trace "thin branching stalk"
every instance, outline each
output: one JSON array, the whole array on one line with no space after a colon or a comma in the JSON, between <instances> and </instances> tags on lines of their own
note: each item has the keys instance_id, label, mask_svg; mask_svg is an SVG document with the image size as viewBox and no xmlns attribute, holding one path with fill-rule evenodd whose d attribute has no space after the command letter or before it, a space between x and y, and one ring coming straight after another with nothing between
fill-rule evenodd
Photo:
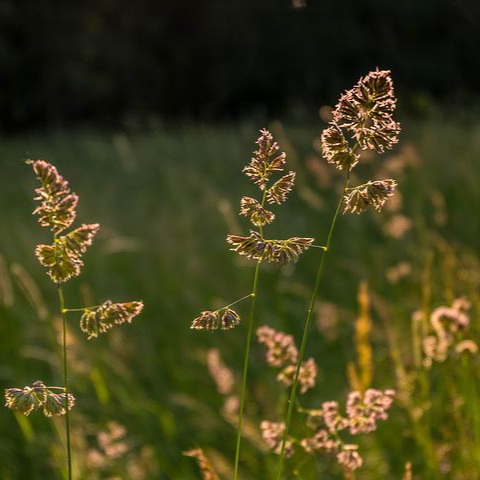
<instances>
[{"instance_id":1,"label":"thin branching stalk","mask_svg":"<svg viewBox=\"0 0 480 480\"><path fill-rule=\"evenodd\" d=\"M251 296L252 298L248 320L248 326L243 368L242 377L242 382L240 398L239 413L237 431L236 448L234 474L234 480L237 480L239 464L241 441L243 423L243 419L248 373L248 369L250 350L253 331L253 323L255 315L256 302L258 287L258 280L261 261L258 261L256 265L254 273L252 291ZM266 199L267 191L265 188L262 197L261 206L264 207ZM263 237L263 226L260 226L260 233Z\"/></svg>"},{"instance_id":2,"label":"thin branching stalk","mask_svg":"<svg viewBox=\"0 0 480 480\"><path fill-rule=\"evenodd\" d=\"M67 350L66 327L65 302L62 287L58 286L58 292L62 322L62 337L63 359L64 385L65 393L65 404L66 442L67 448L68 480L72 480L72 458L71 451L70 428L70 421L68 403L69 386L68 381L68 367Z\"/></svg>"},{"instance_id":3,"label":"thin branching stalk","mask_svg":"<svg viewBox=\"0 0 480 480\"><path fill-rule=\"evenodd\" d=\"M248 368L250 349L253 330L253 323L255 315L256 300L257 296L259 271L260 269L260 262L258 262L255 268L251 298L252 298L248 320L248 327L243 367L241 393L240 399L236 446L235 464L234 473L234 480L237 480L239 464L241 441L243 422L243 417L245 401L248 372Z\"/></svg>"},{"instance_id":4,"label":"thin branching stalk","mask_svg":"<svg viewBox=\"0 0 480 480\"><path fill-rule=\"evenodd\" d=\"M284 432L280 454L277 475L277 480L281 480L282 469L286 451L285 449L292 417L297 392L299 376L301 367L305 354L308 338L315 309L316 299L323 275L325 260L330 247L335 227L343 202L344 196L347 191L349 183L349 172L347 171L344 188L331 223L325 247L322 254L307 314L299 353L298 357L288 405Z\"/></svg>"},{"instance_id":5,"label":"thin branching stalk","mask_svg":"<svg viewBox=\"0 0 480 480\"><path fill-rule=\"evenodd\" d=\"M37 195L34 199L39 202L33 213L39 216L38 221L41 226L48 228L53 235L53 244L39 244L34 251L41 265L45 267L52 282L57 285L60 313L62 321L62 346L64 387L47 387L43 381L38 380L22 388L9 388L5 390L6 406L27 416L34 410L41 410L46 417L65 415L67 466L65 478L69 480L73 479L70 423L70 410L75 406L75 397L69 391L66 313L71 312L83 312L80 322L80 329L88 335L88 339L96 337L117 325L130 322L143 310L143 303L139 301L116 303L108 300L97 306L71 309L66 308L62 284L79 275L84 264L82 257L92 242L99 229L100 224L84 224L75 228L70 228L76 218L76 209L79 197L71 191L66 180L62 177L54 166L43 160L28 160L27 164L31 165L41 185L34 190ZM64 390L56 394L55 390Z\"/></svg>"}]
</instances>

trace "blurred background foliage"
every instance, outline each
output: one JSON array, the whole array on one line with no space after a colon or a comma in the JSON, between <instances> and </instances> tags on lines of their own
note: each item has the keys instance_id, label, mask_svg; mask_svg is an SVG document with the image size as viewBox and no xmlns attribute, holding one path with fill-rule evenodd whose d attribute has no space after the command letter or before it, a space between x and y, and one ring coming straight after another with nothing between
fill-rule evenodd
<instances>
[{"instance_id":1,"label":"blurred background foliage","mask_svg":"<svg viewBox=\"0 0 480 480\"><path fill-rule=\"evenodd\" d=\"M0 9L0 126L5 131L25 128L54 127L83 123L114 125L148 125L159 121L188 119L210 121L259 113L272 115L311 114L315 107L330 102L355 79L376 67L393 70L402 108L423 114L431 100L446 102L449 106L469 104L479 93L480 62L476 59L480 28L480 3L469 0L406 0L394 2L378 0L307 1L302 9L298 0L208 0L202 1L174 0L132 2L119 0L48 1L2 0Z\"/></svg>"},{"instance_id":2,"label":"blurred background foliage","mask_svg":"<svg viewBox=\"0 0 480 480\"><path fill-rule=\"evenodd\" d=\"M0 387L22 386L38 379L62 383L56 290L34 257L34 246L47 240L31 213L35 183L26 158L42 158L56 165L80 198L78 221L101 223L101 232L85 257L85 271L65 288L70 307L106 300L144 299L146 310L133 324L115 330L97 340L86 341L73 314L70 319L69 344L72 368L72 389L78 398L73 417L76 479L190 480L200 478L196 464L181 452L203 446L223 478L231 478L236 426L223 413L224 400L207 368L208 350L216 347L239 381L245 334L243 323L233 332L208 334L190 331L190 322L200 311L225 304L251 291L252 266L229 251L224 236L247 231L249 224L237 215L241 195L252 195L256 188L240 171L249 160L260 128L268 126L287 153L287 166L299 173L296 189L269 231L272 237L313 236L322 243L342 181L319 156L314 145L325 122L317 116L320 107L334 104L341 92L375 67L392 69L403 127L399 147L381 159L364 157L354 181L363 182L376 175L395 178L400 185L396 203L383 214L343 217L335 236L308 354L316 358L320 370L317 388L301 400L312 408L329 399L342 402L351 387L347 371L356 358L354 335L359 284L368 282L372 309L373 387L399 389L400 395L388 421L360 444L366 462L356 478L367 480L400 479L409 460L416 479L477 480L480 469L480 419L470 408L478 404L479 358L435 364L429 372L416 364L412 314L420 308L427 317L432 309L464 294L472 302L470 338L478 339L480 218L480 118L478 114L479 75L480 3L466 0L338 1L252 1L176 0L132 2L105 0L77 2L3 0L0 11ZM0 479L5 480L63 478L63 424L34 414L26 419L0 408ZM299 336L315 273L316 251L308 251L293 268L265 267L261 272L258 322ZM265 479L275 470L276 458L260 446L258 424L263 419L278 420L285 403L285 392L264 364L264 348L254 345L241 470L244 479ZM297 463L290 463L287 478L343 479L343 473L324 456L295 470ZM246 316L247 303L238 310Z\"/></svg>"}]
</instances>

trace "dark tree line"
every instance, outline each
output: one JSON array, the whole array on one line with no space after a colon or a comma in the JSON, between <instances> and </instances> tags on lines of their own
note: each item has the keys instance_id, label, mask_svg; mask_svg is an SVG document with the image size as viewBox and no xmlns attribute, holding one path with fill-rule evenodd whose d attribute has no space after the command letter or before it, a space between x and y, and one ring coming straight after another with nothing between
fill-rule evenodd
<instances>
[{"instance_id":1,"label":"dark tree line","mask_svg":"<svg viewBox=\"0 0 480 480\"><path fill-rule=\"evenodd\" d=\"M360 75L377 66L393 70L397 88L407 104L422 94L440 100L463 100L480 93L480 2L472 0L307 0L307 8L294 8L291 0L90 0L3 0L0 5L0 128L5 130L86 122L118 124L129 118L219 119L248 114L260 110L274 115L299 106L314 111L320 104L332 102L338 91L350 86Z\"/></svg>"}]
</instances>

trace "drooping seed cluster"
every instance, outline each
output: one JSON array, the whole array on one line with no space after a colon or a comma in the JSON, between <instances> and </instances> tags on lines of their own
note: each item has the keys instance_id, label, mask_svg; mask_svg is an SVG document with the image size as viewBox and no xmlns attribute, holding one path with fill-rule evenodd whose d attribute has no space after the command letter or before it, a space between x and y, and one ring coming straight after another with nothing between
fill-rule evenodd
<instances>
[{"instance_id":1,"label":"drooping seed cluster","mask_svg":"<svg viewBox=\"0 0 480 480\"><path fill-rule=\"evenodd\" d=\"M463 337L464 333L469 330L470 320L467 313L470 308L470 303L464 297L455 299L451 307L441 306L434 309L430 316L430 320L431 334L426 336L423 341L424 358L423 363L425 367L431 368L433 361L444 362L451 352L455 352L459 354L466 352L473 354L477 353L478 347L474 341Z\"/></svg>"},{"instance_id":2,"label":"drooping seed cluster","mask_svg":"<svg viewBox=\"0 0 480 480\"><path fill-rule=\"evenodd\" d=\"M199 316L194 319L191 325L191 329L200 330L208 330L212 331L220 329L225 330L230 330L240 323L240 318L237 312L229 308L226 308L215 311L203 311Z\"/></svg>"},{"instance_id":3,"label":"drooping seed cluster","mask_svg":"<svg viewBox=\"0 0 480 480\"><path fill-rule=\"evenodd\" d=\"M133 318L139 315L143 309L143 303L137 301L122 303L112 303L109 299L97 308L87 308L83 314L80 321L80 329L87 334L89 339L97 337L99 333L105 333L116 325L132 322Z\"/></svg>"},{"instance_id":4,"label":"drooping seed cluster","mask_svg":"<svg viewBox=\"0 0 480 480\"><path fill-rule=\"evenodd\" d=\"M395 180L388 179L384 180L369 181L365 184L353 188L344 196L344 204L343 213L355 213L360 214L364 212L369 206L373 206L377 211L381 211L389 197L393 196L397 184Z\"/></svg>"},{"instance_id":5,"label":"drooping seed cluster","mask_svg":"<svg viewBox=\"0 0 480 480\"><path fill-rule=\"evenodd\" d=\"M233 235L228 235L227 242L234 246L232 250L250 259L254 259L260 261L265 260L269 262L277 263L282 266L290 262L296 262L300 254L307 250L313 244L314 238L306 238L294 237L284 240L270 240L264 239L260 233L255 231L251 230L248 237Z\"/></svg>"},{"instance_id":6,"label":"drooping seed cluster","mask_svg":"<svg viewBox=\"0 0 480 480\"><path fill-rule=\"evenodd\" d=\"M10 388L5 390L6 406L11 409L23 413L26 417L35 410L42 409L45 416L48 417L59 415L64 415L68 405L68 410L72 409L75 403L74 395L68 394L68 402L66 392L59 393L55 393L50 389L59 387L53 387L47 388L41 380L34 382L32 386L26 386L22 389L18 388Z\"/></svg>"},{"instance_id":7,"label":"drooping seed cluster","mask_svg":"<svg viewBox=\"0 0 480 480\"><path fill-rule=\"evenodd\" d=\"M257 329L257 337L258 341L267 347L266 361L269 366L282 369L277 376L277 380L287 386L291 386L293 382L298 355L298 351L292 336L275 330L267 326L263 326ZM300 392L304 393L315 386L315 382L317 374L317 366L313 358L309 358L303 362L300 368L299 377Z\"/></svg>"},{"instance_id":8,"label":"drooping seed cluster","mask_svg":"<svg viewBox=\"0 0 480 480\"><path fill-rule=\"evenodd\" d=\"M378 69L361 78L352 89L346 91L341 97L333 112L329 127L324 130L321 136L321 151L324 158L338 169L350 171L357 165L360 159L360 150L372 150L380 154L392 148L398 141L398 135L400 131L400 124L393 120L393 116L396 106L396 101L390 71ZM362 213L371 205L379 212L389 197L392 196L397 185L395 181L391 179L371 181L351 189L345 194L343 213Z\"/></svg>"}]
</instances>

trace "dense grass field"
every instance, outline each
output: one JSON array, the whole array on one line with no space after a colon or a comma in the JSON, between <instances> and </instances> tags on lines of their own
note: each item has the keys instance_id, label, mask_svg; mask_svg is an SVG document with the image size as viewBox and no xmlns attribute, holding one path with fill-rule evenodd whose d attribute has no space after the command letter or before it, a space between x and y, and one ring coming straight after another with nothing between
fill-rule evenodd
<instances>
[{"instance_id":1,"label":"dense grass field","mask_svg":"<svg viewBox=\"0 0 480 480\"><path fill-rule=\"evenodd\" d=\"M69 316L68 342L71 368L71 388L78 400L72 414L75 479L156 479L187 480L201 478L196 462L181 452L202 446L223 479L232 479L236 427L222 411L224 401L207 366L208 352L215 348L235 375L239 389L246 325L227 332L198 332L190 330L191 321L200 311L222 305L251 291L252 264L231 253L224 239L228 233L248 233L249 223L238 214L240 196L252 194L254 186L240 171L250 159L259 128L268 127L287 154L287 165L299 173L292 199L277 212L277 220L270 230L272 236L312 236L322 245L339 193L341 177L318 156L314 146L323 125L244 124L214 128L197 126L136 133L63 132L1 139L0 146L0 382L2 388L27 385L40 378L49 384L62 383L57 293L34 255L35 246L48 240L32 214L35 178L24 160L42 158L56 165L79 196L78 220L101 223L100 234L86 255L83 275L65 285L67 304L72 307L112 300L143 299L146 310L130 325L120 327L99 338L87 341L74 314ZM355 323L359 310L357 295L361 282L367 282L373 328L368 340L374 355L370 368L374 388L394 388L398 395L389 417L359 443L365 463L355 474L358 480L404 479L405 463L411 462L414 479L480 479L479 358L475 353L450 352L446 360L426 368L422 363L421 341L428 334L430 312L464 295L470 302L470 327L457 338L478 341L480 298L480 123L439 117L426 120L404 118L401 140L394 152L381 157L366 157L355 171L355 183L375 176L396 178L400 192L384 212L341 217L326 268L314 330L308 346L308 356L314 356L320 369L316 387L301 398L302 405L314 407L329 399L342 402L352 388L348 365L356 361ZM0 478L4 480L64 478L63 418L52 421L40 415L19 416L4 408L0 414ZM261 271L256 326L266 324L300 338L319 253L313 249L305 253L296 265L280 269L268 264ZM258 424L262 419L275 420L282 414L287 394L264 361L264 347L253 344L246 412L246 436L242 450L242 479L273 479L277 458L263 445ZM344 479L342 471L329 457L306 457L287 463L286 478ZM238 311L246 317L247 305L241 304Z\"/></svg>"}]
</instances>

